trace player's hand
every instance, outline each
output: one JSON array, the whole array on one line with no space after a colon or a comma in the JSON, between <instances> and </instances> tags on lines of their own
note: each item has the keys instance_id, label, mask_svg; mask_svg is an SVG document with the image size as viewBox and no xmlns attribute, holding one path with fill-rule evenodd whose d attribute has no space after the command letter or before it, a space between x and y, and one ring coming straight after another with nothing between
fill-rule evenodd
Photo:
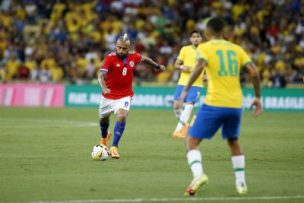
<instances>
[{"instance_id":1,"label":"player's hand","mask_svg":"<svg viewBox=\"0 0 304 203\"><path fill-rule=\"evenodd\" d=\"M164 71L166 70L166 66L162 65L160 65L159 68L159 70Z\"/></svg>"},{"instance_id":2,"label":"player's hand","mask_svg":"<svg viewBox=\"0 0 304 203\"><path fill-rule=\"evenodd\" d=\"M177 101L176 106L176 110L178 110L182 108L183 104L184 101L186 96L187 96L188 92L184 91L183 90L180 96L180 99Z\"/></svg>"},{"instance_id":3,"label":"player's hand","mask_svg":"<svg viewBox=\"0 0 304 203\"><path fill-rule=\"evenodd\" d=\"M255 108L254 109L253 115L256 116L260 115L263 111L262 105L260 100L259 98L255 98L250 106L250 110L251 109Z\"/></svg>"},{"instance_id":4,"label":"player's hand","mask_svg":"<svg viewBox=\"0 0 304 203\"><path fill-rule=\"evenodd\" d=\"M204 75L203 78L203 83L207 83L208 82L208 78L207 75Z\"/></svg>"},{"instance_id":5,"label":"player's hand","mask_svg":"<svg viewBox=\"0 0 304 203\"><path fill-rule=\"evenodd\" d=\"M185 72L190 72L191 67L189 66L182 65L181 64L180 69Z\"/></svg>"},{"instance_id":6,"label":"player's hand","mask_svg":"<svg viewBox=\"0 0 304 203\"><path fill-rule=\"evenodd\" d=\"M102 89L102 93L105 95L110 93L111 92L110 89L106 88L108 87L103 87Z\"/></svg>"},{"instance_id":7,"label":"player's hand","mask_svg":"<svg viewBox=\"0 0 304 203\"><path fill-rule=\"evenodd\" d=\"M180 112L180 108L181 109L183 104L183 100L179 99L179 101L178 99L175 105L174 111L178 112L179 110Z\"/></svg>"}]
</instances>

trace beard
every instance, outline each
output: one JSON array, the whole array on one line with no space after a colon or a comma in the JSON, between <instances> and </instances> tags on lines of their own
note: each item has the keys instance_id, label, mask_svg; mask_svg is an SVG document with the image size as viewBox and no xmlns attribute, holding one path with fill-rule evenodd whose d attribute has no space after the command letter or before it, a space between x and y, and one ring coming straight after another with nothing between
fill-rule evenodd
<instances>
[{"instance_id":1,"label":"beard","mask_svg":"<svg viewBox=\"0 0 304 203\"><path fill-rule=\"evenodd\" d=\"M121 54L117 53L117 56L121 59L127 58L125 57L129 54L128 53L124 54Z\"/></svg>"}]
</instances>

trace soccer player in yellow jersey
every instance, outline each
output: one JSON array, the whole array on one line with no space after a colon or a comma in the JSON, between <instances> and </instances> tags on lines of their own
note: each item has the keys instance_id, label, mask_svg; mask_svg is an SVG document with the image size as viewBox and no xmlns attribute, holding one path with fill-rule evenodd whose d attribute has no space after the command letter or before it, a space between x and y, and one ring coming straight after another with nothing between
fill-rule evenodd
<instances>
[{"instance_id":1,"label":"soccer player in yellow jersey","mask_svg":"<svg viewBox=\"0 0 304 203\"><path fill-rule=\"evenodd\" d=\"M255 98L250 106L255 107L254 116L258 116L262 111L262 107L260 99L260 81L258 72L255 66L249 57L241 47L230 42L226 41L222 38L225 24L223 20L215 17L210 19L207 23L207 27L205 31L206 36L209 41L199 45L198 50L199 56L194 69L187 84L181 94L180 100L178 104L179 109L182 105L182 102L186 96L192 84L205 68L206 69L208 78L208 83L206 99L197 114L196 119L190 128L186 139L187 155L188 163L193 175L193 179L186 191L184 195L195 195L197 191L200 187L208 182L208 178L203 170L202 157L201 153L198 148L201 141L205 139L211 139L220 127L222 130L222 135L223 139L227 139L228 144L230 148L232 159L232 164L235 174L235 178L236 189L239 194L243 194L247 193L247 188L244 171L245 165L245 158L242 152L239 140L242 108L242 94L239 74L241 68L245 67L251 78L252 83L255 90Z\"/></svg>"},{"instance_id":2,"label":"soccer player in yellow jersey","mask_svg":"<svg viewBox=\"0 0 304 203\"><path fill-rule=\"evenodd\" d=\"M192 71L193 71L196 60L197 52L197 46L201 43L202 39L201 33L195 30L190 33L190 39L191 45L184 46L182 47L175 63L175 68L180 70L180 76L174 97L174 101L173 106L175 114L179 121L172 135L174 137L178 137L183 138L186 136L188 129L188 122L190 118L194 104L199 100L200 92L203 85L203 73L195 81L190 88L188 94L184 100L184 107L182 111L177 109L177 103L181 93L189 78Z\"/></svg>"}]
</instances>

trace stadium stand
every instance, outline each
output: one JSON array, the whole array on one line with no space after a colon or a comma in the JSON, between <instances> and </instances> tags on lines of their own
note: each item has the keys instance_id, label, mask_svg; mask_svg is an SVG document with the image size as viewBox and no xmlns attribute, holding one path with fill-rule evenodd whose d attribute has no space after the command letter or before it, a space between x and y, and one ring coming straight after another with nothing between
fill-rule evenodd
<instances>
[{"instance_id":1,"label":"stadium stand","mask_svg":"<svg viewBox=\"0 0 304 203\"><path fill-rule=\"evenodd\" d=\"M167 65L168 70L163 73L153 72L144 65L137 66L136 79L139 84L143 81L156 81L163 84L170 82L176 82L177 74L174 70L173 64L181 46L187 43L188 35L193 29L204 30L204 20L211 16L221 16L228 22L227 31L227 39L239 44L249 52L260 70L263 87L284 87L290 84L299 84L303 83L304 67L304 1L298 0L263 0L258 3L253 0L177 0L119 0L77 0L73 1L65 0L2 0L0 7L0 81L4 83L18 80L44 82L63 82L77 84L96 82L96 73L104 55L114 49L114 42L121 33L128 33L134 44L134 49L154 59L159 63ZM242 84L246 84L248 80L246 74L242 73Z\"/></svg>"}]
</instances>

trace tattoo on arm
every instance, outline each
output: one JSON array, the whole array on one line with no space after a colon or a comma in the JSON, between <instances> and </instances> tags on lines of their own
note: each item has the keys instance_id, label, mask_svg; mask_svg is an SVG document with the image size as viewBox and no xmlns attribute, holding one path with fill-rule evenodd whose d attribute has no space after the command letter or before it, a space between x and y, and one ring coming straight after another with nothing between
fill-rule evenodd
<instances>
[{"instance_id":1,"label":"tattoo on arm","mask_svg":"<svg viewBox=\"0 0 304 203\"><path fill-rule=\"evenodd\" d=\"M156 68L159 68L159 64L158 64L155 62L150 58L143 56L142 57L142 61L147 63L151 65Z\"/></svg>"},{"instance_id":2,"label":"tattoo on arm","mask_svg":"<svg viewBox=\"0 0 304 203\"><path fill-rule=\"evenodd\" d=\"M255 75L251 77L251 80L255 90L255 96L258 98L260 98L260 80L259 75Z\"/></svg>"},{"instance_id":3,"label":"tattoo on arm","mask_svg":"<svg viewBox=\"0 0 304 203\"><path fill-rule=\"evenodd\" d=\"M251 80L252 83L255 90L255 96L258 98L260 98L260 80L259 73L256 67L253 63L251 63L247 65L247 69L249 73Z\"/></svg>"}]
</instances>

